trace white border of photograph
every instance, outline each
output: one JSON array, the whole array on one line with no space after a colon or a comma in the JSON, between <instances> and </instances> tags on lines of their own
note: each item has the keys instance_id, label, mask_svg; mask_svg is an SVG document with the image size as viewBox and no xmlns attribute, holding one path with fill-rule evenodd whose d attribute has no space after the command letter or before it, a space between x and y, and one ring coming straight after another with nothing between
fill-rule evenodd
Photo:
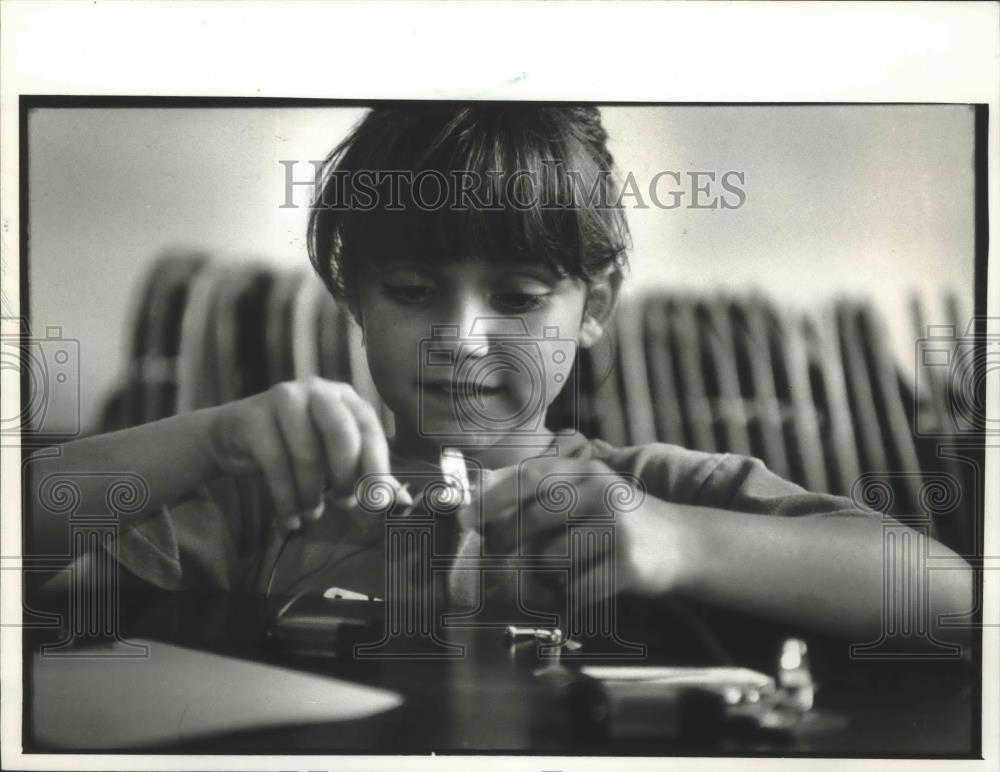
<instances>
[{"instance_id":1,"label":"white border of photograph","mask_svg":"<svg viewBox=\"0 0 1000 772\"><path fill-rule=\"evenodd\" d=\"M7 0L0 5L0 78L2 310L5 319L19 314L18 101L20 94L336 98L362 101L388 98L685 102L955 102L989 104L989 193L990 243L1000 244L997 176L1000 6L989 2L955 3L503 3L149 2ZM20 570L2 571L2 766L6 769L413 769L554 770L663 769L665 760L566 757L402 757L66 755L21 755ZM983 762L961 762L962 769L997 769L998 747L998 557L986 575L983 651ZM670 758L670 769L877 769L938 768L955 763L899 760ZM16 564L21 536L18 450L3 448L1 554L5 569ZM986 484L986 555L1000 556L1000 486ZM2 370L3 416L16 415L19 403L17 371ZM1000 276L988 273L989 317L1000 317ZM987 447L985 480L1000 480L1000 447ZM997 418L1000 372L987 383L989 420Z\"/></svg>"}]
</instances>

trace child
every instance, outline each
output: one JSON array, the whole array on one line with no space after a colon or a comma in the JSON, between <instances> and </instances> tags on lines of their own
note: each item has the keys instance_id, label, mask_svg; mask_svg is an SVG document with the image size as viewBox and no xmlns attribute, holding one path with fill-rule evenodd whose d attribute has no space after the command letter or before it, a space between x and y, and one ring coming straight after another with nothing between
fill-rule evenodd
<instances>
[{"instance_id":1,"label":"child","mask_svg":"<svg viewBox=\"0 0 1000 772\"><path fill-rule=\"evenodd\" d=\"M116 555L129 572L161 588L210 587L284 594L336 586L364 594L384 595L384 520L357 501L359 479L383 479L403 506L435 475L442 447L458 446L467 458L484 507L468 506L459 513L461 554L565 554L566 513L545 481L561 477L575 486L576 516L604 513L605 492L618 476L640 482L645 494L635 508L618 515L613 552L603 556L614 564L618 589L649 598L677 596L863 643L880 637L883 583L882 518L842 497L809 493L773 474L756 458L696 452L663 443L622 449L575 433L553 433L544 427L545 411L561 390L576 348L595 345L618 300L628 236L621 208L614 206L613 165L597 108L523 105L426 106L373 109L329 158L309 227L310 258L321 279L362 328L372 378L395 420L395 436L388 442L375 410L346 385L317 379L282 384L240 401L65 445L60 459L37 461L39 468L126 470L143 475L151 490L147 510L123 524ZM953 558L955 571L934 573L930 618L972 608L969 566L939 543L931 542L932 553ZM62 534L65 523L38 524L39 537ZM535 357L534 368L510 363L513 351ZM476 591L459 576L452 593L467 598ZM536 347L504 344L513 329L516 340L540 341ZM456 420L456 407L474 412L472 423ZM430 349L447 353L430 367Z\"/></svg>"}]
</instances>

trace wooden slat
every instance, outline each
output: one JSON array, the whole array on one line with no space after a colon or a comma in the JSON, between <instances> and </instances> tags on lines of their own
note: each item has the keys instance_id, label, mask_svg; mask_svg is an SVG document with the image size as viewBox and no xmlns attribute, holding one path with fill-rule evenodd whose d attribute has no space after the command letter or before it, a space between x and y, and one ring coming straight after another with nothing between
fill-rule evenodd
<instances>
[{"instance_id":1,"label":"wooden slat","mask_svg":"<svg viewBox=\"0 0 1000 772\"><path fill-rule=\"evenodd\" d=\"M790 427L795 440L786 445L779 412L777 431L784 452L796 454L803 478L799 481L807 490L818 492L830 492L831 488L824 457L821 435L821 420L815 404L810 380L809 363L801 325L792 311L786 311L781 314L784 320L783 328L785 332L780 353L783 357L789 390L788 408L791 420ZM760 318L760 310L756 308L751 316ZM776 397L774 403L779 411ZM786 465L786 475L790 474Z\"/></svg>"},{"instance_id":2,"label":"wooden slat","mask_svg":"<svg viewBox=\"0 0 1000 772\"><path fill-rule=\"evenodd\" d=\"M960 488L962 499L959 509L937 519L938 532L943 541L961 554L975 554L977 541L976 502L978 483L973 465L959 461L967 454L956 450L962 439L956 434L949 387L949 367L928 367L915 358L915 365L920 374L915 378L914 395L919 413L913 420L918 424L921 456L927 470L948 475ZM946 318L945 325L950 325L956 338L970 332L967 310L955 295L945 299ZM922 298L915 294L910 305L915 340L921 341L930 335ZM922 357L924 346L920 344L915 357Z\"/></svg>"},{"instance_id":3,"label":"wooden slat","mask_svg":"<svg viewBox=\"0 0 1000 772\"><path fill-rule=\"evenodd\" d=\"M267 304L275 276L274 272L264 269L254 269L245 289L238 299L237 316L238 329L237 342L237 379L238 399L265 391L271 384L268 359L265 354L268 322L267 313Z\"/></svg>"},{"instance_id":4,"label":"wooden slat","mask_svg":"<svg viewBox=\"0 0 1000 772\"><path fill-rule=\"evenodd\" d=\"M882 442L900 496L897 514L904 515L912 514L919 515L922 481L921 470L912 433L900 397L898 376L892 356L888 329L882 320L869 305L862 305L856 309L854 324L858 340L866 347L869 375L874 397L876 411L879 417Z\"/></svg>"},{"instance_id":5,"label":"wooden slat","mask_svg":"<svg viewBox=\"0 0 1000 772\"><path fill-rule=\"evenodd\" d=\"M204 262L205 255L176 253L161 259L161 268L156 273L156 285L151 293L147 293L144 332L145 338L138 366L138 376L143 386L141 422L150 422L173 414L176 409L177 391L177 362L183 313L190 286Z\"/></svg>"},{"instance_id":6,"label":"wooden slat","mask_svg":"<svg viewBox=\"0 0 1000 772\"><path fill-rule=\"evenodd\" d=\"M860 463L849 402L836 322L831 309L825 308L816 312L815 316L809 314L803 315L802 324L811 368L822 389L822 403L825 407L824 455L826 459L831 492L842 495L849 494L851 486L860 473Z\"/></svg>"},{"instance_id":7,"label":"wooden slat","mask_svg":"<svg viewBox=\"0 0 1000 772\"><path fill-rule=\"evenodd\" d=\"M562 426L570 425L587 437L600 437L596 411L596 375L599 365L599 350L604 346L599 341L596 346L585 349L578 349L574 367L576 371L573 375L577 380L577 405L567 404L566 400L573 397L559 396L563 403L559 406L557 417Z\"/></svg>"},{"instance_id":8,"label":"wooden slat","mask_svg":"<svg viewBox=\"0 0 1000 772\"><path fill-rule=\"evenodd\" d=\"M140 289L136 294L133 308L129 315L132 320L128 351L127 371L122 401L122 419L128 427L144 422L147 411L145 403L147 396L141 370L141 365L149 338L150 317L149 310L158 287L162 285L162 278L172 267L172 255L166 255L156 260L151 269L144 279Z\"/></svg>"},{"instance_id":9,"label":"wooden slat","mask_svg":"<svg viewBox=\"0 0 1000 772\"><path fill-rule=\"evenodd\" d=\"M889 469L888 460L882 438L878 414L875 409L875 396L865 360L863 346L854 323L856 308L849 301L842 301L836 304L835 315L849 403L859 450L860 466L867 472L883 472Z\"/></svg>"},{"instance_id":10,"label":"wooden slat","mask_svg":"<svg viewBox=\"0 0 1000 772\"><path fill-rule=\"evenodd\" d=\"M695 304L695 314L699 329L703 370L707 369L712 373L716 393L709 396L712 407L715 432L720 450L747 456L752 455L748 425L749 421L736 367L736 352L725 299L715 298Z\"/></svg>"},{"instance_id":11,"label":"wooden slat","mask_svg":"<svg viewBox=\"0 0 1000 772\"><path fill-rule=\"evenodd\" d=\"M740 302L735 301L730 304L729 313L732 325L737 363L749 385L747 397L748 403L748 429L755 455L761 457L772 471L785 478L789 478L789 467L786 446L782 428L782 412L777 396L774 368L765 312L767 301L759 297L752 297Z\"/></svg>"},{"instance_id":12,"label":"wooden slat","mask_svg":"<svg viewBox=\"0 0 1000 772\"><path fill-rule=\"evenodd\" d=\"M671 339L671 351L677 366L678 390L685 429L686 444L691 448L713 453L718 450L714 434L714 417L706 390L702 371L699 338L692 302L688 299L676 298L668 306L669 311Z\"/></svg>"},{"instance_id":13,"label":"wooden slat","mask_svg":"<svg viewBox=\"0 0 1000 772\"><path fill-rule=\"evenodd\" d=\"M266 315L268 322L266 333L266 346L269 376L272 385L278 383L294 379L295 375L292 345L292 318L295 298L306 276L305 271L285 271L277 274L267 305Z\"/></svg>"},{"instance_id":14,"label":"wooden slat","mask_svg":"<svg viewBox=\"0 0 1000 772\"><path fill-rule=\"evenodd\" d=\"M219 285L216 300L215 322L213 331L216 343L214 369L220 404L239 399L254 391L247 368L265 363L266 357L260 356L265 350L264 340L260 340L257 349L257 363L247 363L241 355L244 349L241 344L244 337L253 334L254 330L249 328L247 315L243 310L243 305L260 293L261 282L267 275L263 267L242 265L233 267ZM263 318L263 309L257 316Z\"/></svg>"},{"instance_id":15,"label":"wooden slat","mask_svg":"<svg viewBox=\"0 0 1000 772\"><path fill-rule=\"evenodd\" d=\"M214 374L215 354L215 342L214 329L217 292L228 271L224 264L213 262L205 266L192 285L182 322L178 372L178 394L177 411L181 413L219 404L218 388Z\"/></svg>"},{"instance_id":16,"label":"wooden slat","mask_svg":"<svg viewBox=\"0 0 1000 772\"><path fill-rule=\"evenodd\" d=\"M631 298L621 304L618 316L618 339L619 353L618 359L621 375L623 405L627 429L627 445L647 444L656 441L655 421L643 340L643 322L644 300L640 298Z\"/></svg>"},{"instance_id":17,"label":"wooden slat","mask_svg":"<svg viewBox=\"0 0 1000 772\"><path fill-rule=\"evenodd\" d=\"M681 413L682 407L677 393L674 363L671 355L669 321L666 307L667 299L663 296L651 296L645 304L645 336L649 384L655 416L658 441L680 445L684 444L684 431Z\"/></svg>"}]
</instances>

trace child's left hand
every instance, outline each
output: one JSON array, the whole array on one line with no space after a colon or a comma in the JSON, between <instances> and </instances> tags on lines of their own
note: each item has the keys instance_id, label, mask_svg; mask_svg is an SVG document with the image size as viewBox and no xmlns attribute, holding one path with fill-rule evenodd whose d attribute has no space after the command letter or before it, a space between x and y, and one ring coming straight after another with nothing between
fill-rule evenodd
<instances>
[{"instance_id":1,"label":"child's left hand","mask_svg":"<svg viewBox=\"0 0 1000 772\"><path fill-rule=\"evenodd\" d=\"M597 518L614 523L614 540L601 540L600 561L609 561L616 577L614 592L630 591L646 595L656 595L676 589L684 570L683 552L680 543L681 528L668 503L646 494L640 480L622 476L600 461L543 457L530 460L509 471L482 492L483 512L475 504L462 510L458 517L464 527L480 530L487 554L512 556L567 556L569 552L567 525ZM582 566L581 577L592 570Z\"/></svg>"}]
</instances>

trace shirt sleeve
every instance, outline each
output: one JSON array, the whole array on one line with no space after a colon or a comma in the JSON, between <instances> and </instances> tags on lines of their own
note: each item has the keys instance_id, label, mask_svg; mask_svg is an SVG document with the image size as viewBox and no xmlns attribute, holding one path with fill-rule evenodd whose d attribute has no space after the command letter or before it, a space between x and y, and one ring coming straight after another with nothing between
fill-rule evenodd
<instances>
[{"instance_id":1,"label":"shirt sleeve","mask_svg":"<svg viewBox=\"0 0 1000 772\"><path fill-rule=\"evenodd\" d=\"M240 478L222 478L202 486L191 494L160 510L133 527L123 531L111 547L118 562L139 579L165 590L211 589L229 591L246 588L261 558L268 534L266 513L268 505L263 485L253 477Z\"/></svg>"},{"instance_id":2,"label":"shirt sleeve","mask_svg":"<svg viewBox=\"0 0 1000 772\"><path fill-rule=\"evenodd\" d=\"M812 493L774 473L758 458L725 453L707 453L664 443L653 443L637 447L615 448L596 439L595 455L617 471L635 476L642 482L647 494L670 502L718 508L747 513L789 517L816 516L878 516L876 512L859 506L849 498L823 493Z\"/></svg>"}]
</instances>

